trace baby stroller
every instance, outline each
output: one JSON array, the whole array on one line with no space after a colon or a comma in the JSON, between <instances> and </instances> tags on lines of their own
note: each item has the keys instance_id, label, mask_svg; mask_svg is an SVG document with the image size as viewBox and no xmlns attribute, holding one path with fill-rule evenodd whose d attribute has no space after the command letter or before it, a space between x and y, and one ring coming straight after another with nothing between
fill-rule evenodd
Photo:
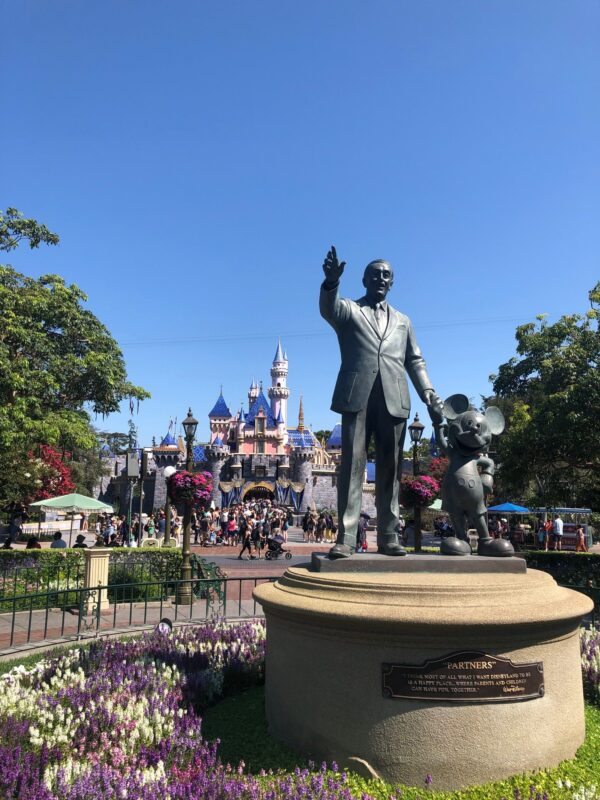
<instances>
[{"instance_id":1,"label":"baby stroller","mask_svg":"<svg viewBox=\"0 0 600 800\"><path fill-rule=\"evenodd\" d=\"M279 537L267 537L267 549L265 553L265 559L269 560L278 558L283 555L284 555L287 560L292 558L292 554L290 551L284 550L281 544L282 539Z\"/></svg>"}]
</instances>

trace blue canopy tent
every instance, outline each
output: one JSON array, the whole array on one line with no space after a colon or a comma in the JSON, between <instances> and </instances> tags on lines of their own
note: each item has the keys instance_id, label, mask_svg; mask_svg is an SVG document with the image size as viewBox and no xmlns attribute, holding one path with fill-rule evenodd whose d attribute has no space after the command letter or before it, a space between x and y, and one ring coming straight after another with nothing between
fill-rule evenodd
<instances>
[{"instance_id":1,"label":"blue canopy tent","mask_svg":"<svg viewBox=\"0 0 600 800\"><path fill-rule=\"evenodd\" d=\"M507 502L494 506L487 508L488 512L498 513L519 514L530 513L530 509L523 506L518 505L508 502Z\"/></svg>"}]
</instances>

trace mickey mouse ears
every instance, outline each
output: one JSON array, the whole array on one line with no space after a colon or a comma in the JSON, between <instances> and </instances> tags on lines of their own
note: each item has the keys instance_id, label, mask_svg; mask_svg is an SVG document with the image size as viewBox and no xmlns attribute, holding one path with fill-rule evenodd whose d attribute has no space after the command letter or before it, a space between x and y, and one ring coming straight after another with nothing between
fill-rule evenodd
<instances>
[{"instance_id":1,"label":"mickey mouse ears","mask_svg":"<svg viewBox=\"0 0 600 800\"><path fill-rule=\"evenodd\" d=\"M443 415L448 420L452 420L457 418L461 414L468 410L469 406L469 401L468 397L462 394L454 394L446 399L443 409Z\"/></svg>"}]
</instances>

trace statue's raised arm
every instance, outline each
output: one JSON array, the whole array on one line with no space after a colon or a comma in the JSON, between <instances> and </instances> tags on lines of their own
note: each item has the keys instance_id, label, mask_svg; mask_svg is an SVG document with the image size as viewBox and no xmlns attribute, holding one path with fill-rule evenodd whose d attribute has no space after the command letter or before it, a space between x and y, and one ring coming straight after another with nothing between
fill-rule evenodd
<instances>
[{"instance_id":1,"label":"statue's raised arm","mask_svg":"<svg viewBox=\"0 0 600 800\"><path fill-rule=\"evenodd\" d=\"M337 284L344 270L346 263L345 261L340 262L337 256L336 250L334 246L331 246L323 263L323 269L325 276L325 283L329 286L333 286Z\"/></svg>"}]
</instances>

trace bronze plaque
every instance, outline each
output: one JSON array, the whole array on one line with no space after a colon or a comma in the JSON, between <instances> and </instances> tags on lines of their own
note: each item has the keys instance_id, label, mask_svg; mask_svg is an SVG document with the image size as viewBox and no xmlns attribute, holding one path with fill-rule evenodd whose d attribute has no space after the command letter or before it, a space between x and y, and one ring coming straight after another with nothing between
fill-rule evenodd
<instances>
[{"instance_id":1,"label":"bronze plaque","mask_svg":"<svg viewBox=\"0 0 600 800\"><path fill-rule=\"evenodd\" d=\"M509 659L491 655L478 651L464 651L428 661L421 665L382 664L383 693L384 697L423 700L441 700L461 702L504 702L537 698L544 696L543 662L515 664Z\"/></svg>"}]
</instances>

